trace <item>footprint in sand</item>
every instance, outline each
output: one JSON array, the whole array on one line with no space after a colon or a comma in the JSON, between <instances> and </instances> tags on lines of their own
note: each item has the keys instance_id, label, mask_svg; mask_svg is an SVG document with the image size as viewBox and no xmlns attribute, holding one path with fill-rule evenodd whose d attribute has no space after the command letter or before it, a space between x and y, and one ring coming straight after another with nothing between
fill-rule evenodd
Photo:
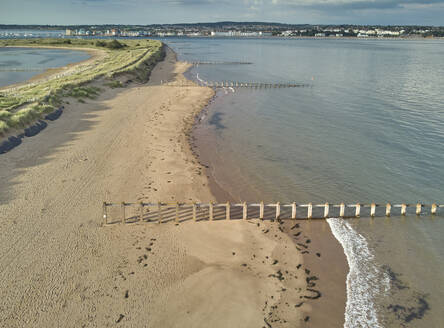
<instances>
[{"instance_id":1,"label":"footprint in sand","mask_svg":"<svg viewBox=\"0 0 444 328\"><path fill-rule=\"evenodd\" d=\"M118 320L117 318L116 323L120 323L125 316L122 314L120 314Z\"/></svg>"}]
</instances>

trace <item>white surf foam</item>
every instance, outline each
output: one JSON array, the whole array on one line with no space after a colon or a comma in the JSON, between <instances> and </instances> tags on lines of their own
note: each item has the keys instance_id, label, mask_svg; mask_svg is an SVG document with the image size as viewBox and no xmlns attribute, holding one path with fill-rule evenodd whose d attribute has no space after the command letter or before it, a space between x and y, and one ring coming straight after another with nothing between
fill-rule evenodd
<instances>
[{"instance_id":1,"label":"white surf foam","mask_svg":"<svg viewBox=\"0 0 444 328\"><path fill-rule=\"evenodd\" d=\"M197 80L203 83L205 83L205 81L200 78L199 79L199 75L197 72L196 76Z\"/></svg>"},{"instance_id":2,"label":"white surf foam","mask_svg":"<svg viewBox=\"0 0 444 328\"><path fill-rule=\"evenodd\" d=\"M347 297L344 328L366 327L375 328L383 327L378 319L375 300L386 295L390 287L390 281L388 275L379 269L369 248L366 240L362 235L355 231L349 223L342 219L334 218L329 218L327 221L335 238L339 241L343 248L349 265L349 272L347 276Z\"/></svg>"}]
</instances>

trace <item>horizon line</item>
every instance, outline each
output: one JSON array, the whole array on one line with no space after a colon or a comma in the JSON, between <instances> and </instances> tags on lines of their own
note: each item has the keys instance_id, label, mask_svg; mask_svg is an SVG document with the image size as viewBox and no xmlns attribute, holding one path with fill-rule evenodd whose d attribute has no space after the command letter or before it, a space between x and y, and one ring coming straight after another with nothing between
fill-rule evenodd
<instances>
[{"instance_id":1,"label":"horizon line","mask_svg":"<svg viewBox=\"0 0 444 328\"><path fill-rule=\"evenodd\" d=\"M407 26L411 27L415 26L428 27L444 27L444 25L440 25L406 24L363 24L341 23L334 24L328 23L321 23L317 24L307 23L284 23L272 21L232 21L227 20L227 21L202 22L186 23L164 23L142 24L131 24L117 23L85 24L22 24L18 23L10 24L0 24L0 26L27 26L50 27L58 27L81 26L138 26L142 27L159 26L167 26L190 25L194 25L229 24L227 23L236 24L267 24L272 25L295 26L403 26Z\"/></svg>"}]
</instances>

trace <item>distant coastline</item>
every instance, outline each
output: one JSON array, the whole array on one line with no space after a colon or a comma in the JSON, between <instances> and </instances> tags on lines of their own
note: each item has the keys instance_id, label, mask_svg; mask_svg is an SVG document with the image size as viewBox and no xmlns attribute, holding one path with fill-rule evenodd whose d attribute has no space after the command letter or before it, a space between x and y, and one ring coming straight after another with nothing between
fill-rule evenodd
<instances>
[{"instance_id":1,"label":"distant coastline","mask_svg":"<svg viewBox=\"0 0 444 328\"><path fill-rule=\"evenodd\" d=\"M278 40L295 39L299 39L326 40L382 40L386 41L395 40L402 40L423 41L440 40L444 40L444 37L407 37L354 37L342 36L340 37L332 36L319 37L311 36L251 36L164 36L165 39L172 38L180 38L189 39L196 38L219 39L231 39L235 40L244 39L262 39L266 40L269 39Z\"/></svg>"},{"instance_id":2,"label":"distant coastline","mask_svg":"<svg viewBox=\"0 0 444 328\"><path fill-rule=\"evenodd\" d=\"M0 25L0 38L9 38L20 37L20 33L13 33L22 30L29 36L34 31L33 37L38 37L38 34L47 35L51 33L55 34L59 37L110 37L114 38L127 37L180 37L184 36L191 37L223 36L236 37L255 37L259 36L266 37L320 37L324 36L329 37L382 37L390 39L395 37L420 39L431 37L444 38L444 26L426 25L398 25L344 24L291 24L271 22L242 22L224 21L220 22L184 23L180 24L122 25L111 24L105 25L57 25L53 26L31 25Z\"/></svg>"}]
</instances>

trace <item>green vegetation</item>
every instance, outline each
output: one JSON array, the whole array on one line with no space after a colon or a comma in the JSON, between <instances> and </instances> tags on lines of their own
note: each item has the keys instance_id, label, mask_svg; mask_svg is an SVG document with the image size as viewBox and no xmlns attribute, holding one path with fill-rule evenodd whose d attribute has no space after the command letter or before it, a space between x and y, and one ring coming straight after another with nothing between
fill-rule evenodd
<instances>
[{"instance_id":1,"label":"green vegetation","mask_svg":"<svg viewBox=\"0 0 444 328\"><path fill-rule=\"evenodd\" d=\"M111 88L122 88L125 86L121 83L122 82L118 80L114 80L112 81L105 84L105 85Z\"/></svg>"},{"instance_id":2,"label":"green vegetation","mask_svg":"<svg viewBox=\"0 0 444 328\"><path fill-rule=\"evenodd\" d=\"M0 46L49 47L84 48L85 50L100 49L103 55L92 61L82 63L35 83L29 83L18 87L0 90L0 136L11 128L19 128L24 127L60 106L64 97L74 97L80 102L84 102L85 98L93 99L99 95L100 89L86 84L100 77L112 78L120 74L132 74L137 81L147 82L152 69L158 61L162 60L164 56L164 50L160 41L148 40L137 40L113 41L76 39L16 39L14 40L0 40ZM106 84L110 88L123 87L120 81L114 80Z\"/></svg>"},{"instance_id":3,"label":"green vegetation","mask_svg":"<svg viewBox=\"0 0 444 328\"><path fill-rule=\"evenodd\" d=\"M68 92L64 93L63 96L67 96L76 98L77 99L81 99L85 98L94 99L98 96L99 92L101 91L100 88L94 87L76 87L68 89Z\"/></svg>"},{"instance_id":4,"label":"green vegetation","mask_svg":"<svg viewBox=\"0 0 444 328\"><path fill-rule=\"evenodd\" d=\"M112 41L107 43L106 47L110 49L120 49L125 47L125 45L116 40L112 40Z\"/></svg>"},{"instance_id":5,"label":"green vegetation","mask_svg":"<svg viewBox=\"0 0 444 328\"><path fill-rule=\"evenodd\" d=\"M126 45L116 40L109 41L109 42L101 40L99 40L94 44L98 47L105 47L109 49L120 49L126 47ZM140 44L136 44L135 47L140 46Z\"/></svg>"}]
</instances>

